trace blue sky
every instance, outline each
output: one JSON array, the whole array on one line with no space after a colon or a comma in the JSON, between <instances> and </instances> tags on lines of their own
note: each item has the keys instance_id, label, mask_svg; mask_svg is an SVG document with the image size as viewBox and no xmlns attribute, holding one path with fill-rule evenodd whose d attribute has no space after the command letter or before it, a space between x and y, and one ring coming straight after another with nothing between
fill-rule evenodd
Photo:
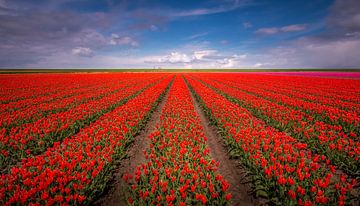
<instances>
[{"instance_id":1,"label":"blue sky","mask_svg":"<svg viewBox=\"0 0 360 206\"><path fill-rule=\"evenodd\" d=\"M295 1L277 0L273 1L259 0L203 0L199 1L181 0L125 0L121 1L109 0L0 0L0 68L174 68L360 68L360 0L317 0Z\"/></svg>"}]
</instances>

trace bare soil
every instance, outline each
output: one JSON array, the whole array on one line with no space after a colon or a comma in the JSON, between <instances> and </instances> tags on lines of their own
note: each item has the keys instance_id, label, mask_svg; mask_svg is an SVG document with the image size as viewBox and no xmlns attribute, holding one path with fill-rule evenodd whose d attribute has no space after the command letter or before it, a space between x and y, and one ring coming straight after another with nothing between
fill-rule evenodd
<instances>
[{"instance_id":1,"label":"bare soil","mask_svg":"<svg viewBox=\"0 0 360 206\"><path fill-rule=\"evenodd\" d=\"M199 104L195 99L193 95L191 94L194 103L195 109L200 118L202 127L203 127L205 136L207 137L207 144L210 150L211 157L219 163L218 171L230 185L229 190L232 196L232 204L245 206L246 205L261 205L260 201L258 200L250 194L251 190L250 185L245 177L246 171L243 169L238 161L229 157L225 143L223 139L219 133L216 127L211 125L210 121L207 119L204 112L201 108Z\"/></svg>"},{"instance_id":2,"label":"bare soil","mask_svg":"<svg viewBox=\"0 0 360 206\"><path fill-rule=\"evenodd\" d=\"M108 206L118 206L127 205L127 202L125 194L129 185L122 178L123 175L128 173L132 174L137 166L142 164L146 162L146 159L144 153L149 146L150 142L148 136L154 131L155 127L160 120L160 116L163 108L165 104L167 98L169 94L169 89L156 108L153 112L151 116L144 129L135 138L134 142L129 147L127 151L127 157L121 161L117 169L114 173L114 175L109 187L111 187L100 198L93 203L93 205Z\"/></svg>"},{"instance_id":3,"label":"bare soil","mask_svg":"<svg viewBox=\"0 0 360 206\"><path fill-rule=\"evenodd\" d=\"M219 172L230 185L229 190L228 190L232 195L232 201L233 205L261 205L260 201L250 194L251 188L245 177L246 172L245 171L237 160L231 159L227 153L227 148L222 137L218 133L216 127L211 126L210 122L206 117L204 112L201 108L199 104L191 94L195 109L200 118L202 127L207 138L207 144L210 150L210 154L214 160L220 163L218 169ZM123 175L127 173L133 173L136 167L146 162L146 159L143 152L149 147L150 141L147 137L154 131L156 125L160 120L161 113L169 93L168 91L152 114L151 118L147 123L145 127L135 139L133 144L127 149L127 157L122 160L121 161L116 171L115 171L108 190L97 200L92 205L109 206L117 205L118 206L127 205L125 194L129 185L122 178Z\"/></svg>"}]
</instances>

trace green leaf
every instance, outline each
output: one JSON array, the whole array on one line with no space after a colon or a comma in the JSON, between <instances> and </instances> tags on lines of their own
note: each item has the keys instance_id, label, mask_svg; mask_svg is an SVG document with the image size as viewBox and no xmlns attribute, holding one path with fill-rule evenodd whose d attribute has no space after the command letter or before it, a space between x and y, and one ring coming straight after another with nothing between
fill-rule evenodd
<instances>
[{"instance_id":1,"label":"green leaf","mask_svg":"<svg viewBox=\"0 0 360 206\"><path fill-rule=\"evenodd\" d=\"M257 191L256 192L256 196L259 197L268 198L268 194L263 190L259 190Z\"/></svg>"}]
</instances>

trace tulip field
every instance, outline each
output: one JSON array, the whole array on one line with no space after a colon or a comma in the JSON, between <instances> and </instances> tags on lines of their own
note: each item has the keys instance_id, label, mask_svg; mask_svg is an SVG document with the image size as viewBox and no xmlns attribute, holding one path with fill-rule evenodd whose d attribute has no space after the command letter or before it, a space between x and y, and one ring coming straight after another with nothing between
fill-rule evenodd
<instances>
[{"instance_id":1,"label":"tulip field","mask_svg":"<svg viewBox=\"0 0 360 206\"><path fill-rule=\"evenodd\" d=\"M114 195L121 196L113 205L321 205L360 205L360 75L356 73L316 73L236 72L230 73L200 72L119 72L102 73L0 74L0 205L105 205ZM244 175L231 171L225 172L222 165L230 165ZM125 159L137 165L125 172ZM222 152L224 159L212 152L216 149ZM209 144L209 138L216 138L217 145ZM130 155L131 148L137 152ZM141 135L146 129L150 132Z\"/></svg>"}]
</instances>

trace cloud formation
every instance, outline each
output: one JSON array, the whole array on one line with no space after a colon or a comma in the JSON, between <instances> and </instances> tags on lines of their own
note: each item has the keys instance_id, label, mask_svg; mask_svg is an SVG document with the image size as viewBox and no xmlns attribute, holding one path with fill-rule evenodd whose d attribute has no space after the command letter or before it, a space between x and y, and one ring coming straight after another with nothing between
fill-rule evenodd
<instances>
[{"instance_id":1,"label":"cloud formation","mask_svg":"<svg viewBox=\"0 0 360 206\"><path fill-rule=\"evenodd\" d=\"M55 1L35 0L38 2L29 1L11 0L13 1L0 0L0 67L15 67L17 68L26 67L54 55L59 55L62 53L69 53L79 57L92 57L102 51L112 47L123 48L140 46L134 34L127 33L129 25L138 23L122 21L126 25L113 29L114 20L126 15L125 13L110 12L106 13L102 12L79 12L68 9L62 10L62 5L68 2L72 2L71 0L61 1ZM34 5L38 5L35 10ZM108 34L109 29L112 33ZM49 63L49 67L53 66Z\"/></svg>"},{"instance_id":2,"label":"cloud formation","mask_svg":"<svg viewBox=\"0 0 360 206\"><path fill-rule=\"evenodd\" d=\"M325 30L318 34L310 36L302 37L296 40L292 41L277 48L270 48L266 50L267 55L264 55L257 66L262 67L279 67L283 68L290 67L299 67L312 68L316 67L321 68L359 68L360 66L360 39L360 16L358 11L360 11L360 2L355 0L337 0L330 9L330 13L327 18ZM288 27L282 27L283 30L299 30L303 28ZM276 31L279 32L280 28Z\"/></svg>"},{"instance_id":3,"label":"cloud formation","mask_svg":"<svg viewBox=\"0 0 360 206\"><path fill-rule=\"evenodd\" d=\"M72 48L72 52L75 56L76 55L83 57L90 57L94 56L94 52L89 48L83 47L77 47L73 49Z\"/></svg>"},{"instance_id":4,"label":"cloud formation","mask_svg":"<svg viewBox=\"0 0 360 206\"><path fill-rule=\"evenodd\" d=\"M245 29L248 29L254 26L249 22L245 22L244 21L243 26Z\"/></svg>"},{"instance_id":5,"label":"cloud formation","mask_svg":"<svg viewBox=\"0 0 360 206\"><path fill-rule=\"evenodd\" d=\"M279 32L279 29L275 27L271 27L267 28L261 28L256 31L257 34L263 34L270 35L275 34Z\"/></svg>"},{"instance_id":6,"label":"cloud formation","mask_svg":"<svg viewBox=\"0 0 360 206\"><path fill-rule=\"evenodd\" d=\"M187 40L193 40L198 38L203 37L209 34L208 32L199 32L201 33L197 33L188 37L184 38Z\"/></svg>"},{"instance_id":7,"label":"cloud formation","mask_svg":"<svg viewBox=\"0 0 360 206\"><path fill-rule=\"evenodd\" d=\"M127 36L124 36L122 37L117 34L111 34L110 45L129 45L134 47L139 46L139 43L131 37Z\"/></svg>"},{"instance_id":8,"label":"cloud formation","mask_svg":"<svg viewBox=\"0 0 360 206\"><path fill-rule=\"evenodd\" d=\"M330 8L321 7L328 14L324 19L297 19L292 24L290 17L285 21L266 21L259 13L270 4L256 7L251 0L207 0L181 4L176 1L157 2L149 1L115 1L101 0L97 1L63 0L0 0L0 67L6 68L37 67L47 68L51 67L64 68L112 68L126 67L139 68L156 66L175 68L181 67L192 68L255 68L324 67L360 67L360 4L359 0L336 0ZM255 28L262 22L272 22L263 28ZM305 23L314 20L319 23ZM303 5L314 3L309 1ZM250 13L256 13L255 17ZM269 36L277 38L265 38ZM317 29L315 24L319 24Z\"/></svg>"},{"instance_id":9,"label":"cloud formation","mask_svg":"<svg viewBox=\"0 0 360 206\"><path fill-rule=\"evenodd\" d=\"M329 15L327 23L330 28L340 28L348 32L351 32L360 31L360 1L356 0L337 0L331 8L331 14Z\"/></svg>"},{"instance_id":10,"label":"cloud formation","mask_svg":"<svg viewBox=\"0 0 360 206\"><path fill-rule=\"evenodd\" d=\"M291 25L282 27L281 26L280 31L285 32L292 32L301 31L306 29L306 26L304 24L300 25L298 24L294 24L296 25Z\"/></svg>"},{"instance_id":11,"label":"cloud formation","mask_svg":"<svg viewBox=\"0 0 360 206\"><path fill-rule=\"evenodd\" d=\"M296 24L292 25L289 25L281 27L277 27L261 28L256 31L257 34L270 35L281 33L294 32L301 31L306 29L306 25L304 24Z\"/></svg>"},{"instance_id":12,"label":"cloud formation","mask_svg":"<svg viewBox=\"0 0 360 206\"><path fill-rule=\"evenodd\" d=\"M216 50L198 50L191 52L186 53L178 52L172 52L168 54L156 56L149 56L144 58L144 62L158 67L175 68L183 67L184 68L227 68L238 67L241 61L245 60L248 56L244 54L242 55L233 54L235 55L225 55Z\"/></svg>"},{"instance_id":13,"label":"cloud formation","mask_svg":"<svg viewBox=\"0 0 360 206\"><path fill-rule=\"evenodd\" d=\"M168 15L174 17L181 17L198 16L214 14L227 12L235 10L241 7L245 6L249 4L249 1L241 0L226 0L228 1L223 1L221 5L216 7L210 8L201 8L186 10L169 12Z\"/></svg>"}]
</instances>

